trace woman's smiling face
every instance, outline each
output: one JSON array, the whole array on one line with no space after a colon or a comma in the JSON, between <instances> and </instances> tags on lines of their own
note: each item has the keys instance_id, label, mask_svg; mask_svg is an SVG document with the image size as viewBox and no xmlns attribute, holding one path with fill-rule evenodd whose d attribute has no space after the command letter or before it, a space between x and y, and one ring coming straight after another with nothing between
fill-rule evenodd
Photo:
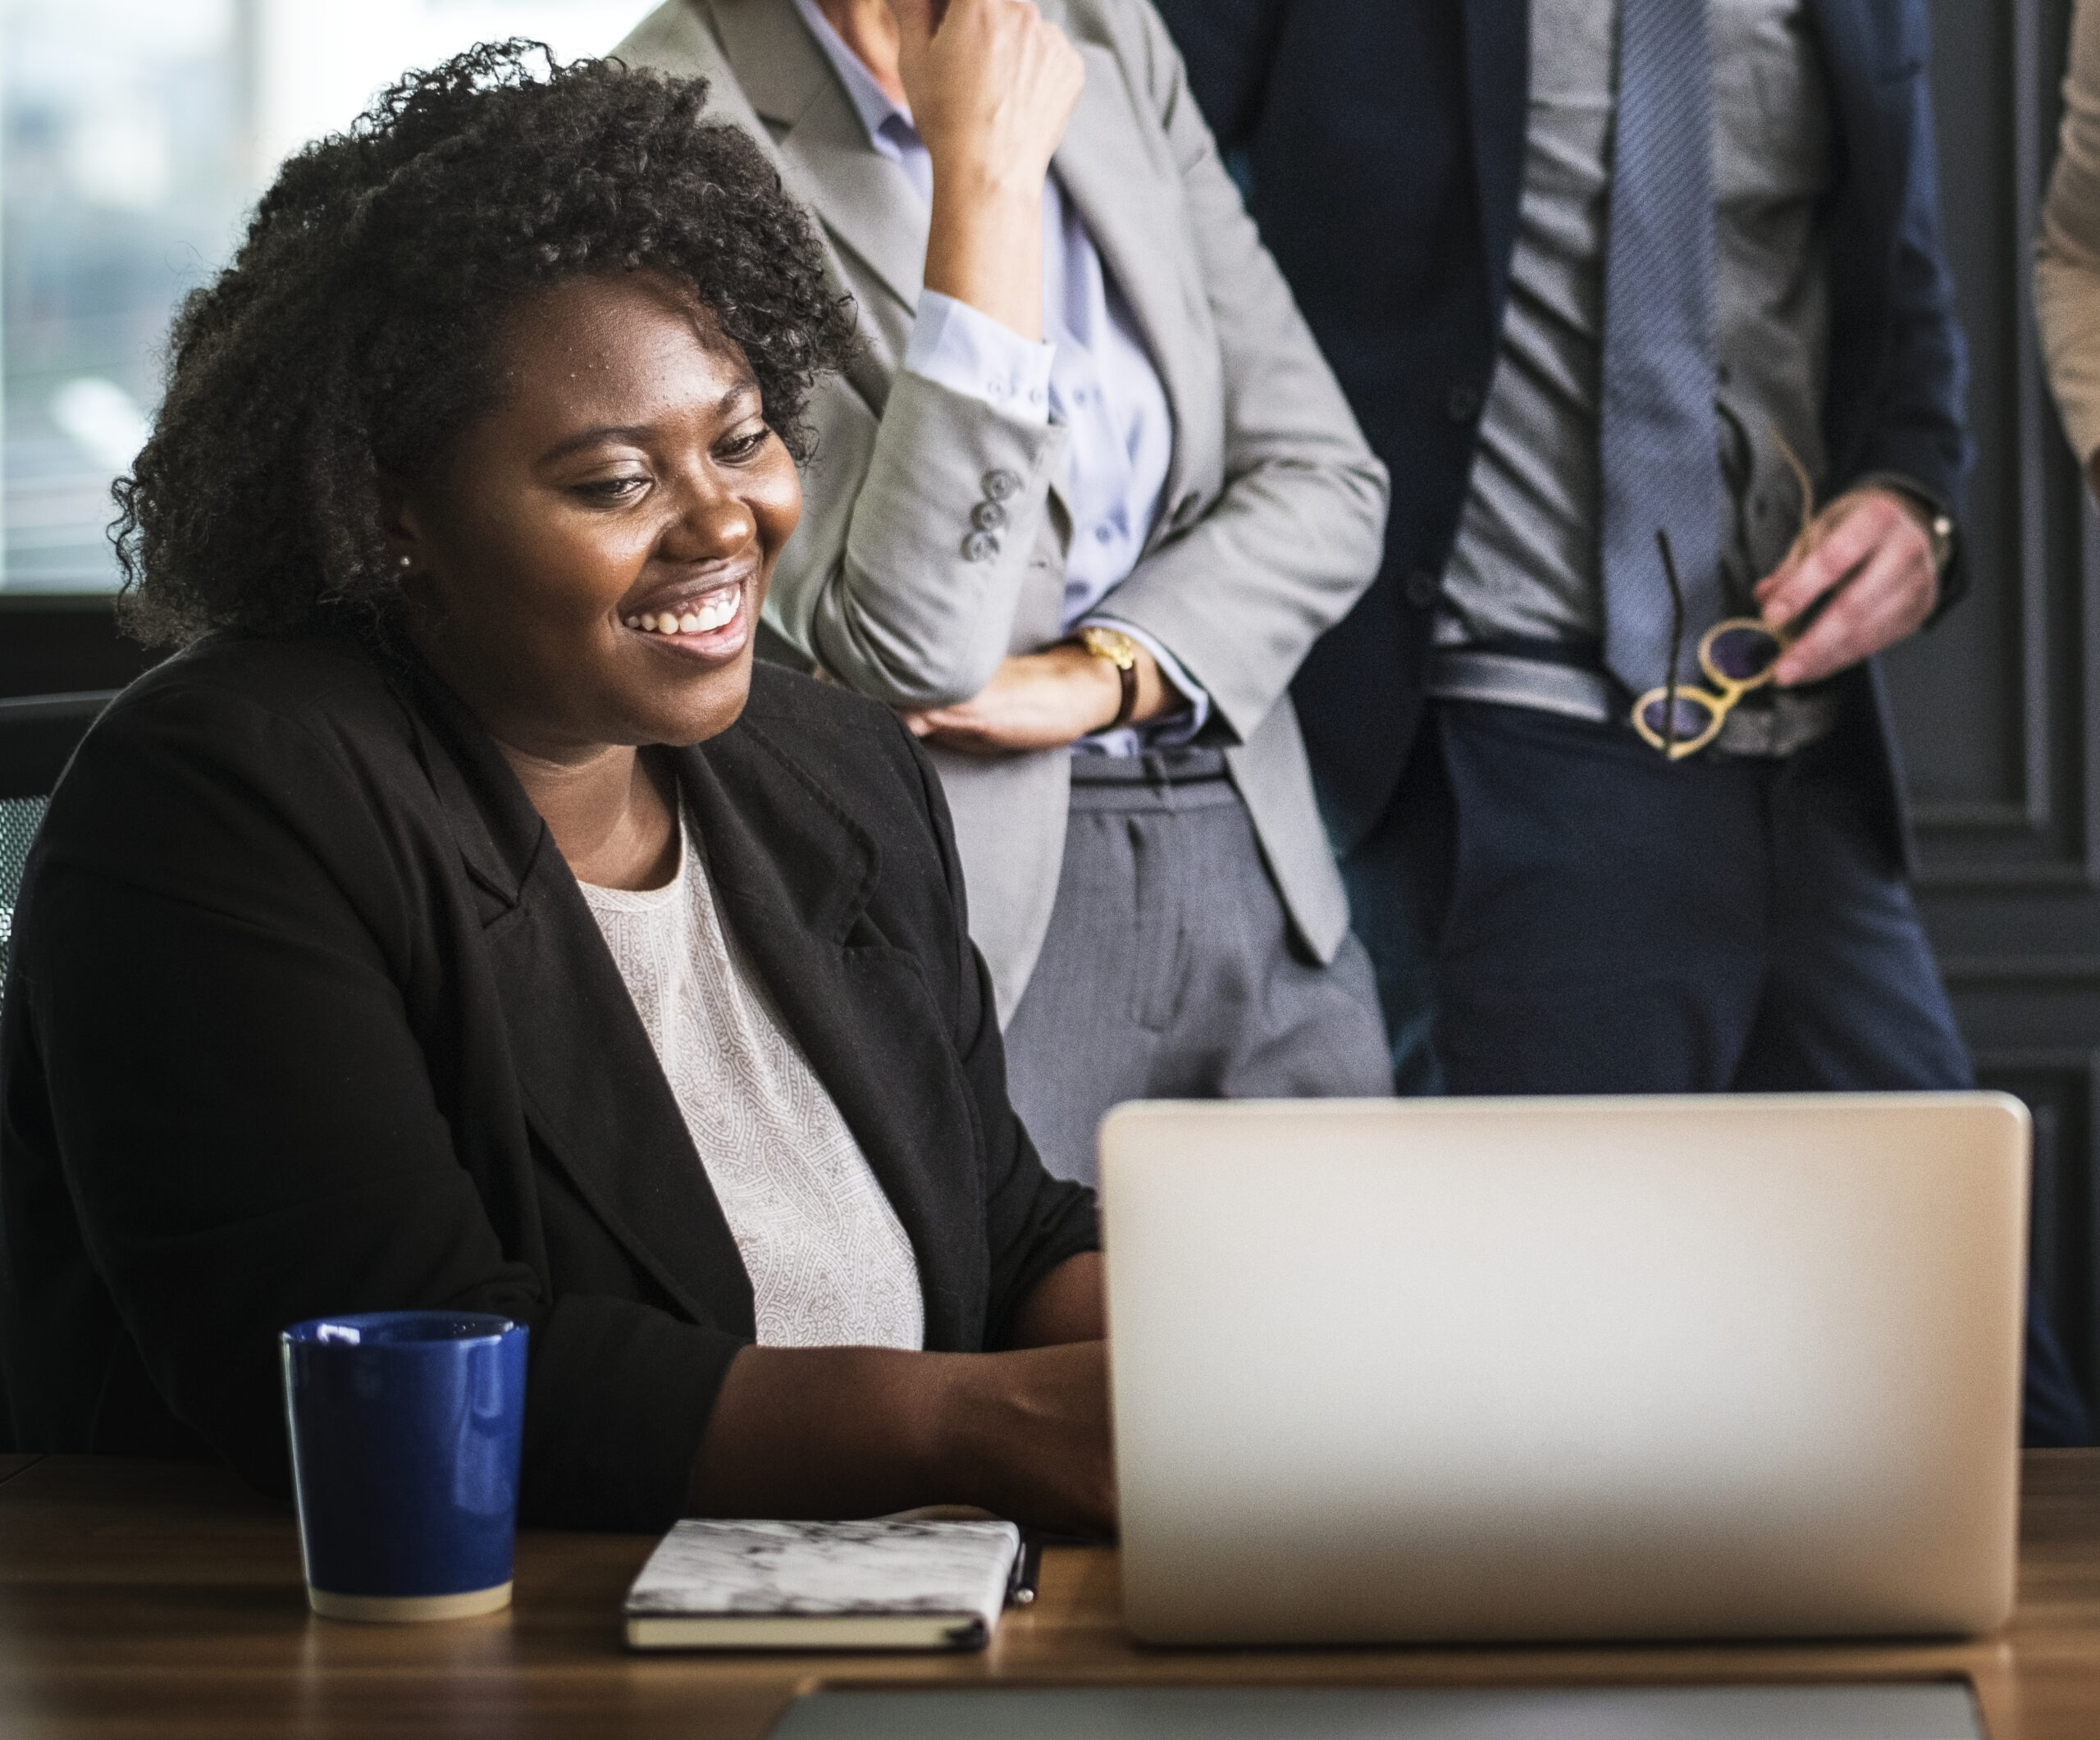
<instances>
[{"instance_id":1,"label":"woman's smiling face","mask_svg":"<svg viewBox=\"0 0 2100 1740\"><path fill-rule=\"evenodd\" d=\"M759 388L742 354L688 295L664 277L641 272L570 280L516 307L507 317L499 354L500 403L459 436L431 477L397 489L390 532L405 568L416 643L500 742L537 757L568 762L609 744L696 743L733 724L747 696L756 620L776 558L799 518L801 491L791 455L765 422Z\"/></svg>"}]
</instances>

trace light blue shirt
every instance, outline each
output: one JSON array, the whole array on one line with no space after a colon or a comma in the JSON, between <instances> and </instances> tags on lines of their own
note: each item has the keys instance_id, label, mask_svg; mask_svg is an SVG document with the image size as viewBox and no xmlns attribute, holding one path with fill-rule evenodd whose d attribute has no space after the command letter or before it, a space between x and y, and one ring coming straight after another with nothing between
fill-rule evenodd
<instances>
[{"instance_id":1,"label":"light blue shirt","mask_svg":"<svg viewBox=\"0 0 2100 1740\"><path fill-rule=\"evenodd\" d=\"M1068 631L1091 623L1116 628L1145 646L1190 706L1141 728L1099 733L1076 747L1121 755L1188 741L1209 715L1209 697L1151 635L1095 607L1134 568L1159 505L1172 450L1172 418L1164 388L1125 300L1104 271L1099 254L1053 170L1046 179L1043 199L1045 342L1029 341L975 308L932 290L922 291L902 367L953 391L979 399L1016 416L1066 425L1071 431L1059 490L1073 520L1065 576L1062 625ZM874 149L898 166L930 207L933 166L908 111L892 100L811 0L795 0L799 12L838 73Z\"/></svg>"}]
</instances>

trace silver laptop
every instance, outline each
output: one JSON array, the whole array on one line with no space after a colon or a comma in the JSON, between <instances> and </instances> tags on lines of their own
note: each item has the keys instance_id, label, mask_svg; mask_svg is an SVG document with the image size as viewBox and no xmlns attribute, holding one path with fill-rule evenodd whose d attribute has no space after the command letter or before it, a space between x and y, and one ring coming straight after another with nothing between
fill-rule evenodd
<instances>
[{"instance_id":1,"label":"silver laptop","mask_svg":"<svg viewBox=\"0 0 2100 1740\"><path fill-rule=\"evenodd\" d=\"M2024 1107L2002 1094L1129 1104L1109 1115L1100 1139L1125 1619L1136 1637L1157 1642L1225 1643L1970 1633L2000 1624L2013 1603L2029 1126Z\"/></svg>"}]
</instances>

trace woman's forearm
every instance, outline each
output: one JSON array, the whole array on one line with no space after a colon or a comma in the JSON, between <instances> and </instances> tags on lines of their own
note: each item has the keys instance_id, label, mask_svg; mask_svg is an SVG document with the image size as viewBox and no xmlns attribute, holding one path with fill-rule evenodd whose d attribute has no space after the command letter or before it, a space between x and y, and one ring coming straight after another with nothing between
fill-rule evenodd
<instances>
[{"instance_id":1,"label":"woman's forearm","mask_svg":"<svg viewBox=\"0 0 2100 1740\"><path fill-rule=\"evenodd\" d=\"M906 723L916 736L965 753L993 755L1061 747L1111 725L1119 715L1122 684L1114 666L1082 648L1063 643L1040 652L1010 656L1002 660L984 689L966 701L937 709L906 709ZM1137 701L1125 724L1143 724L1188 704L1148 651L1139 646L1136 654Z\"/></svg>"},{"instance_id":2,"label":"woman's forearm","mask_svg":"<svg viewBox=\"0 0 2100 1740\"><path fill-rule=\"evenodd\" d=\"M937 20L933 0L890 0L897 25L896 69L933 168L932 207L924 278L925 286L979 309L1026 340L1039 340L1043 331L1042 207L1044 176L1084 83L1084 65L1067 39L1031 7L1002 0L951 0Z\"/></svg>"},{"instance_id":3,"label":"woman's forearm","mask_svg":"<svg viewBox=\"0 0 2100 1740\"><path fill-rule=\"evenodd\" d=\"M937 162L924 276L924 286L975 308L1027 340L1040 340L1043 333L1042 180L1037 176L1033 186L996 186L975 164L946 169Z\"/></svg>"},{"instance_id":4,"label":"woman's forearm","mask_svg":"<svg viewBox=\"0 0 2100 1740\"><path fill-rule=\"evenodd\" d=\"M943 1427L962 1376L955 1368L966 1357L860 1347L791 1349L753 1345L737 1354L724 1378L695 1463L688 1509L703 1515L864 1516L956 1498L941 1463Z\"/></svg>"},{"instance_id":5,"label":"woman's forearm","mask_svg":"<svg viewBox=\"0 0 2100 1740\"><path fill-rule=\"evenodd\" d=\"M928 1354L871 1348L747 1348L731 1363L695 1462L687 1508L696 1514L811 1517L866 1516L934 1503L968 1503L1044 1526L1098 1531L1113 1527L1112 1476L1109 1468L1104 1351L1098 1340L998 1354Z\"/></svg>"}]
</instances>

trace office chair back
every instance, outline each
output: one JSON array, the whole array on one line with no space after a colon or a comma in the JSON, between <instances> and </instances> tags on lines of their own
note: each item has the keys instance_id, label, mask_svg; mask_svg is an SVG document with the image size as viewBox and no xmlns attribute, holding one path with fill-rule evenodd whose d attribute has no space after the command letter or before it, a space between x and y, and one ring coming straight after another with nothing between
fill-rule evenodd
<instances>
[{"instance_id":1,"label":"office chair back","mask_svg":"<svg viewBox=\"0 0 2100 1740\"><path fill-rule=\"evenodd\" d=\"M0 985L4 984L13 935L15 908L28 853L51 794L83 735L116 692L97 691L0 700ZM13 1448L13 1430L5 1390L4 1374L0 1374L0 1452Z\"/></svg>"},{"instance_id":2,"label":"office chair back","mask_svg":"<svg viewBox=\"0 0 2100 1740\"><path fill-rule=\"evenodd\" d=\"M0 700L0 979L4 977L11 943L14 908L28 852L50 795L82 736L116 692L97 691Z\"/></svg>"}]
</instances>

